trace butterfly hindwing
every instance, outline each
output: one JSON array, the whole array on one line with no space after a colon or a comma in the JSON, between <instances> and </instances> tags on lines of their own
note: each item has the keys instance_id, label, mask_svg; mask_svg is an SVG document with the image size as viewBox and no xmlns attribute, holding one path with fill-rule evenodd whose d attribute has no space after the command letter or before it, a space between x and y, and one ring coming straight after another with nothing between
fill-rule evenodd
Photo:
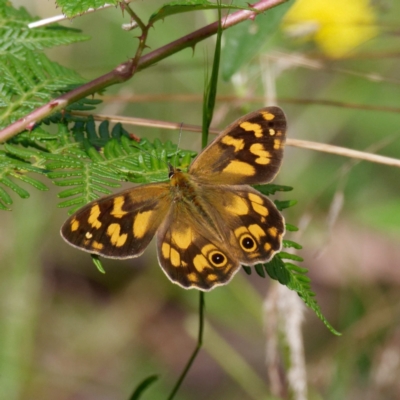
<instances>
[{"instance_id":1,"label":"butterfly hindwing","mask_svg":"<svg viewBox=\"0 0 400 400\"><path fill-rule=\"evenodd\" d=\"M106 257L122 259L136 257L143 253L161 223L167 214L170 206L169 182L139 186L123 191L115 195L111 195L92 202L79 210L66 221L61 230L62 237L73 246L94 254L98 254Z\"/></svg>"},{"instance_id":2,"label":"butterfly hindwing","mask_svg":"<svg viewBox=\"0 0 400 400\"><path fill-rule=\"evenodd\" d=\"M229 244L229 248L235 250L235 254L241 264L248 265L252 265L261 262L268 262L273 256L273 255L281 250L282 238L285 231L284 219L271 200L254 189L246 185L235 186L219 187L211 186L203 191L202 197L204 201L210 204L209 211L219 228ZM218 198L219 202L213 202L212 198Z\"/></svg>"},{"instance_id":3,"label":"butterfly hindwing","mask_svg":"<svg viewBox=\"0 0 400 400\"><path fill-rule=\"evenodd\" d=\"M283 218L273 203L265 196L246 185L219 187L211 185L203 185L200 193L192 197L190 203L184 202L171 205L171 210L161 226L157 234L157 245L159 262L164 271L171 280L186 288L195 287L201 290L208 290L215 286L227 283L237 271L241 264L252 265L261 262L267 262L281 249L282 237L285 230Z\"/></svg>"},{"instance_id":4,"label":"butterfly hindwing","mask_svg":"<svg viewBox=\"0 0 400 400\"><path fill-rule=\"evenodd\" d=\"M193 214L188 207L180 204L173 205L169 214L157 233L157 246L159 263L169 279L185 288L195 287L201 290L207 291L216 286L226 284L238 270L240 265L234 253L227 247L227 243L205 224L197 214Z\"/></svg>"},{"instance_id":5,"label":"butterfly hindwing","mask_svg":"<svg viewBox=\"0 0 400 400\"><path fill-rule=\"evenodd\" d=\"M189 173L196 177L199 181L217 185L250 184L258 184L270 182L276 176L281 164L286 134L286 119L282 110L277 107L267 107L246 115L230 125L207 147L198 155L189 168Z\"/></svg>"}]
</instances>

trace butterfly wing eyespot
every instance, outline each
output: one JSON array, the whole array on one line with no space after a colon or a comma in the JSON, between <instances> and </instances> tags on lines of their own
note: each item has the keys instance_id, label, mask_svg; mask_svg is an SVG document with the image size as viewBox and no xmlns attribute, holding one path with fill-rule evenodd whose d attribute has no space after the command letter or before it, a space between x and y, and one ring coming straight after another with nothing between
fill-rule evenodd
<instances>
[{"instance_id":1,"label":"butterfly wing eyespot","mask_svg":"<svg viewBox=\"0 0 400 400\"><path fill-rule=\"evenodd\" d=\"M248 234L245 234L238 238L241 248L245 251L248 252L256 250L257 246L256 242L253 238L253 237Z\"/></svg>"},{"instance_id":2,"label":"butterfly wing eyespot","mask_svg":"<svg viewBox=\"0 0 400 400\"><path fill-rule=\"evenodd\" d=\"M282 160L287 127L286 126L286 118L282 110L277 107L267 107L246 115L231 124L208 146L198 155L189 168L189 173L200 182L208 184L223 184L227 185L240 184L258 184L270 182L275 176L279 170Z\"/></svg>"},{"instance_id":3,"label":"butterfly wing eyespot","mask_svg":"<svg viewBox=\"0 0 400 400\"><path fill-rule=\"evenodd\" d=\"M217 250L214 250L209 256L208 258L211 264L217 267L219 267L224 265L227 263L227 259L225 255L221 252Z\"/></svg>"}]
</instances>

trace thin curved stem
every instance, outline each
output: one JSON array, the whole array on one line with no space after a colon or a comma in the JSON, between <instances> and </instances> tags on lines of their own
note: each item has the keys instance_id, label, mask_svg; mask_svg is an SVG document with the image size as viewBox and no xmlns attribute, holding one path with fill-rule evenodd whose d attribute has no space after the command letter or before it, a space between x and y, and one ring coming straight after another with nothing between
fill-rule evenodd
<instances>
[{"instance_id":1,"label":"thin curved stem","mask_svg":"<svg viewBox=\"0 0 400 400\"><path fill-rule=\"evenodd\" d=\"M198 353L202 346L203 342L204 320L204 292L200 291L199 294L199 323L198 338L196 347L188 361L173 389L167 399L168 400L172 400L179 389L182 383L190 369Z\"/></svg>"},{"instance_id":2,"label":"thin curved stem","mask_svg":"<svg viewBox=\"0 0 400 400\"><path fill-rule=\"evenodd\" d=\"M338 146L328 144L291 138L286 138L286 145L289 146L323 152L337 155L349 158L387 165L400 168L400 159L378 155L371 152L360 151ZM153 127L172 130L180 130L194 132L201 132L201 128L197 125L168 122L159 120L151 120L139 118L110 115L98 115L94 114L93 116L94 120L101 121L107 120L114 123L118 122L131 125ZM219 134L221 130L209 128L209 134ZM87 116L87 113L81 112L74 112L73 115L83 116Z\"/></svg>"}]
</instances>

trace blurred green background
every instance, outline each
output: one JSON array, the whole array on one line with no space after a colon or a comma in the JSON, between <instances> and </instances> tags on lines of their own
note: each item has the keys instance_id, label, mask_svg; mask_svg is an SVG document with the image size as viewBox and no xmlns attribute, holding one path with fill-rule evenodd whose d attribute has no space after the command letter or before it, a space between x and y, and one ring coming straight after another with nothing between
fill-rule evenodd
<instances>
[{"instance_id":1,"label":"blurred green background","mask_svg":"<svg viewBox=\"0 0 400 400\"><path fill-rule=\"evenodd\" d=\"M57 189L53 188L47 193L32 192L30 200L14 199L13 211L1 213L0 243L0 399L95 400L127 399L136 385L148 375L157 374L161 377L143 398L164 399L171 389L195 345L198 292L184 290L170 283L157 264L154 245L150 246L141 258L123 262L103 261L107 272L104 276L94 268L88 255L66 246L57 232L68 214L57 207ZM364 162L356 162L344 157L288 146L277 183L295 187L292 193L280 195L280 199L297 199L298 205L285 212L286 221L300 226L300 232L286 236L305 246L299 253L305 260L316 296L324 314L342 336L333 336L311 311L306 312L303 326L305 355L310 399L400 399L400 170L396 167ZM228 82L221 80L213 126L221 129L240 115L268 104L269 99L276 96L289 121L288 137L370 151L396 158L400 156L400 78L399 49L400 3L380 1L374 3L379 35L341 58L331 59L315 45L290 38L281 30ZM230 284L206 294L206 314L209 325L205 332L205 345L176 398L181 400L222 399L270 399L265 362L266 333L264 327L263 303L275 284L254 274L247 276L241 270ZM200 125L205 72L210 66L214 49L214 38L177 54L141 72L130 81L107 90L99 113L122 115ZM110 70L134 54L138 33L121 31L120 25L130 19L116 7L62 23L93 37L90 41L46 51L50 58L77 70L85 78L92 79ZM216 13L180 14L157 23L150 33L149 47L153 50L215 20ZM61 12L47 0L12 0L15 7L24 6L31 14L44 18ZM159 129L127 127L138 136L178 142L179 133ZM162 5L162 0L133 1L132 6L140 16L147 17ZM200 135L183 131L180 147L199 151ZM322 105L319 101L335 101L337 106ZM362 105L377 106L364 110Z\"/></svg>"}]
</instances>

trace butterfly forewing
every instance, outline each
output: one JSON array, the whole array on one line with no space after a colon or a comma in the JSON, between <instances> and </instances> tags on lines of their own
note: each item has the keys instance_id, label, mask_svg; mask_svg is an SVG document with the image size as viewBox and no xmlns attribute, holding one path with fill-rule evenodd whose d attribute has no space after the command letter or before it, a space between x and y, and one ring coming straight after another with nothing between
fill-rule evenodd
<instances>
[{"instance_id":1,"label":"butterfly forewing","mask_svg":"<svg viewBox=\"0 0 400 400\"><path fill-rule=\"evenodd\" d=\"M226 128L209 146L200 153L189 168L189 172L200 180L209 184L223 184L227 185L238 184L258 184L270 182L276 176L281 164L286 134L286 119L282 110L277 107L267 107L249 114L239 119Z\"/></svg>"},{"instance_id":2,"label":"butterfly forewing","mask_svg":"<svg viewBox=\"0 0 400 400\"><path fill-rule=\"evenodd\" d=\"M167 182L140 186L91 202L69 218L64 224L61 230L62 237L72 245L90 253L102 255L106 257L122 259L136 257L142 254L169 210L171 197L169 189L171 185Z\"/></svg>"}]
</instances>

